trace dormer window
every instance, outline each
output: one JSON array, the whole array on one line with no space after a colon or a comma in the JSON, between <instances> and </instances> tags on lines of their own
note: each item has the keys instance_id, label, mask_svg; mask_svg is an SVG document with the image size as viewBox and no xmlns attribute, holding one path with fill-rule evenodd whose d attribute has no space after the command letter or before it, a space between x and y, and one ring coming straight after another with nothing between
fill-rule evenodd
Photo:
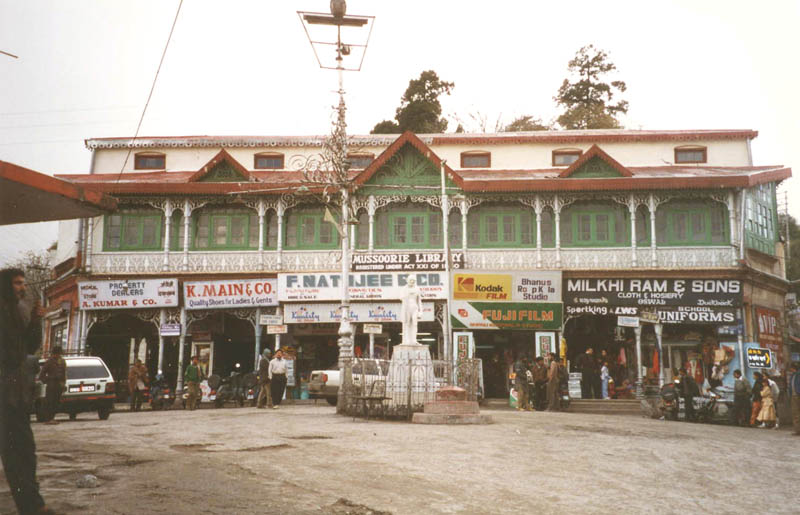
<instances>
[{"instance_id":1,"label":"dormer window","mask_svg":"<svg viewBox=\"0 0 800 515\"><path fill-rule=\"evenodd\" d=\"M137 170L164 170L166 158L165 154L152 152L143 152L135 154L134 167Z\"/></svg>"},{"instance_id":2,"label":"dormer window","mask_svg":"<svg viewBox=\"0 0 800 515\"><path fill-rule=\"evenodd\" d=\"M707 162L707 148L703 146L682 146L674 148L674 161L676 164L705 163Z\"/></svg>"},{"instance_id":3,"label":"dormer window","mask_svg":"<svg viewBox=\"0 0 800 515\"><path fill-rule=\"evenodd\" d=\"M374 159L374 154L368 153L350 153L346 156L348 161L351 169L364 169L370 165Z\"/></svg>"},{"instance_id":4,"label":"dormer window","mask_svg":"<svg viewBox=\"0 0 800 515\"><path fill-rule=\"evenodd\" d=\"M491 165L491 153L484 151L470 151L461 153L461 168L489 168Z\"/></svg>"},{"instance_id":5,"label":"dormer window","mask_svg":"<svg viewBox=\"0 0 800 515\"><path fill-rule=\"evenodd\" d=\"M552 153L552 166L568 166L570 165L579 159L582 153L581 149L562 149L558 150L554 150Z\"/></svg>"},{"instance_id":6,"label":"dormer window","mask_svg":"<svg viewBox=\"0 0 800 515\"><path fill-rule=\"evenodd\" d=\"M254 156L254 169L284 169L284 155L280 153L270 152L266 152L264 153L259 153Z\"/></svg>"}]
</instances>

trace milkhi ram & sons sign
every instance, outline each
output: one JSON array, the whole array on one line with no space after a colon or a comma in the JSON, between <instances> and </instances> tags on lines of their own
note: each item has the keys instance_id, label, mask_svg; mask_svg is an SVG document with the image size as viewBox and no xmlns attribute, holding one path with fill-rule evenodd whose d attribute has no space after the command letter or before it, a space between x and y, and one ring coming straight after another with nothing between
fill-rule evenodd
<instances>
[{"instance_id":1,"label":"milkhi ram & sons sign","mask_svg":"<svg viewBox=\"0 0 800 515\"><path fill-rule=\"evenodd\" d=\"M742 285L739 279L564 279L563 284L565 312L568 316L595 315L638 316L644 312L656 312L660 323L714 324L735 324L737 320L737 311L742 305Z\"/></svg>"},{"instance_id":2,"label":"milkhi ram & sons sign","mask_svg":"<svg viewBox=\"0 0 800 515\"><path fill-rule=\"evenodd\" d=\"M268 279L234 279L214 281L190 282L184 282L184 300L185 308L190 310L205 309L248 308L255 307L278 306L277 281L273 278Z\"/></svg>"},{"instance_id":3,"label":"milkhi ram & sons sign","mask_svg":"<svg viewBox=\"0 0 800 515\"><path fill-rule=\"evenodd\" d=\"M138 279L103 281L94 281L78 282L78 293L80 308L84 310L131 309L177 307L179 302L178 295L178 279L171 278L169 279Z\"/></svg>"},{"instance_id":4,"label":"milkhi ram & sons sign","mask_svg":"<svg viewBox=\"0 0 800 515\"><path fill-rule=\"evenodd\" d=\"M560 330L562 325L562 274L557 271L549 271L490 273L464 271L453 273L453 296L451 317L453 329L488 329L535 330Z\"/></svg>"}]
</instances>

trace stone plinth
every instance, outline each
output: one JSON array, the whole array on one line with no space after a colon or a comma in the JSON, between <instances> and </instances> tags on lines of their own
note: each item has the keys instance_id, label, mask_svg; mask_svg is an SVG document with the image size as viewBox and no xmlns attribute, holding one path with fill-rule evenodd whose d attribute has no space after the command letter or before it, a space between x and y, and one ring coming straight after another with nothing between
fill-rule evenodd
<instances>
[{"instance_id":1,"label":"stone plinth","mask_svg":"<svg viewBox=\"0 0 800 515\"><path fill-rule=\"evenodd\" d=\"M402 393L407 393L410 389L412 393L423 394L428 392L432 395L436 387L433 365L428 346L416 344L400 344L392 348L392 356L387 377L387 395ZM424 396L417 395L413 397L419 397L419 401L415 402L421 404L424 400Z\"/></svg>"},{"instance_id":2,"label":"stone plinth","mask_svg":"<svg viewBox=\"0 0 800 515\"><path fill-rule=\"evenodd\" d=\"M466 401L466 391L460 387L450 386L438 390L436 394L436 401L424 403L424 413L414 413L411 423L430 424L448 424L452 425L469 424L489 424L493 422L491 415L481 415L477 401Z\"/></svg>"}]
</instances>

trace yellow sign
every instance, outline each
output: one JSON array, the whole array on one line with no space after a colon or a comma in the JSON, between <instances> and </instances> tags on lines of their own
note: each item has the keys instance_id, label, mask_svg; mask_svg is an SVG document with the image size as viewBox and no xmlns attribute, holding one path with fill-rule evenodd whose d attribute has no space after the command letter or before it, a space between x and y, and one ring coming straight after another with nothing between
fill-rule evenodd
<instances>
[{"instance_id":1,"label":"yellow sign","mask_svg":"<svg viewBox=\"0 0 800 515\"><path fill-rule=\"evenodd\" d=\"M460 274L454 274L453 290L453 298L461 300L481 300L506 301L512 299L512 276L509 274Z\"/></svg>"}]
</instances>

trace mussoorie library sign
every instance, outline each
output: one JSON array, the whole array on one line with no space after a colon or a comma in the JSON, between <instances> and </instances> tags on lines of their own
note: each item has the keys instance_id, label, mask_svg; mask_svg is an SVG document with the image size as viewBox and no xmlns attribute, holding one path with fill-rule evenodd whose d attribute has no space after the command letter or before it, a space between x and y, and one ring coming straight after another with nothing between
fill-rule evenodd
<instances>
[{"instance_id":1,"label":"mussoorie library sign","mask_svg":"<svg viewBox=\"0 0 800 515\"><path fill-rule=\"evenodd\" d=\"M706 323L733 324L737 319L737 310L742 304L742 285L739 279L563 279L563 299L566 315L603 315L638 316L642 311L657 312L662 323Z\"/></svg>"}]
</instances>

